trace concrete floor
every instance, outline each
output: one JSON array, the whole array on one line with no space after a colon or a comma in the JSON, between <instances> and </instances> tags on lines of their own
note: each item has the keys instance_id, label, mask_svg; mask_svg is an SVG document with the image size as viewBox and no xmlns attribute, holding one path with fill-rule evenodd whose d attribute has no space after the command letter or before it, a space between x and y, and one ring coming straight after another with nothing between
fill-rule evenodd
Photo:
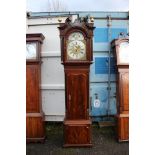
<instances>
[{"instance_id":1,"label":"concrete floor","mask_svg":"<svg viewBox=\"0 0 155 155\"><path fill-rule=\"evenodd\" d=\"M46 123L46 133L47 137L44 144L36 143L31 143L27 144L26 151L26 155L128 155L129 153L129 144L128 142L118 143L115 138L115 134L114 129L113 127L109 127L99 128L97 124L93 124L93 137L93 147L91 148L64 148L62 147L63 143L63 128L62 124L52 123Z\"/></svg>"}]
</instances>

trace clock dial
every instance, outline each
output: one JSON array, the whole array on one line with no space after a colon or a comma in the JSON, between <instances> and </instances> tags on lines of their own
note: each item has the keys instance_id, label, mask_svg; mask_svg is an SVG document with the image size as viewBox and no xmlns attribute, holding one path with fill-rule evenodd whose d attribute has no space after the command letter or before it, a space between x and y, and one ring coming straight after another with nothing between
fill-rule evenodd
<instances>
[{"instance_id":1,"label":"clock dial","mask_svg":"<svg viewBox=\"0 0 155 155\"><path fill-rule=\"evenodd\" d=\"M120 63L129 63L129 43L128 42L124 42L120 44L119 51L119 59Z\"/></svg>"},{"instance_id":2,"label":"clock dial","mask_svg":"<svg viewBox=\"0 0 155 155\"><path fill-rule=\"evenodd\" d=\"M36 54L36 43L27 43L26 46L26 59L36 59L37 55Z\"/></svg>"},{"instance_id":3,"label":"clock dial","mask_svg":"<svg viewBox=\"0 0 155 155\"><path fill-rule=\"evenodd\" d=\"M69 36L68 40L67 49L67 58L70 60L86 60L86 50L85 41L83 35L81 33L77 32L78 33L73 33Z\"/></svg>"}]
</instances>

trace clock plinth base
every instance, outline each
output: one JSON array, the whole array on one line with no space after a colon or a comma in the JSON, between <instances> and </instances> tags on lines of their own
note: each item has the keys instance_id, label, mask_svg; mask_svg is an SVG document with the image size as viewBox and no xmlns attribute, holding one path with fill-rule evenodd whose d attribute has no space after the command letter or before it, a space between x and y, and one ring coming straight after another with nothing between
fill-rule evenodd
<instances>
[{"instance_id":1,"label":"clock plinth base","mask_svg":"<svg viewBox=\"0 0 155 155\"><path fill-rule=\"evenodd\" d=\"M129 141L129 114L118 114L117 116L116 114L117 124L117 134L118 132L117 138L119 142Z\"/></svg>"},{"instance_id":2,"label":"clock plinth base","mask_svg":"<svg viewBox=\"0 0 155 155\"><path fill-rule=\"evenodd\" d=\"M44 117L43 113L27 113L26 116L26 141L27 143L32 142L44 142L45 138L44 123Z\"/></svg>"},{"instance_id":3,"label":"clock plinth base","mask_svg":"<svg viewBox=\"0 0 155 155\"><path fill-rule=\"evenodd\" d=\"M67 147L92 147L91 132L91 120L89 119L87 120L64 120L64 145L62 146Z\"/></svg>"}]
</instances>

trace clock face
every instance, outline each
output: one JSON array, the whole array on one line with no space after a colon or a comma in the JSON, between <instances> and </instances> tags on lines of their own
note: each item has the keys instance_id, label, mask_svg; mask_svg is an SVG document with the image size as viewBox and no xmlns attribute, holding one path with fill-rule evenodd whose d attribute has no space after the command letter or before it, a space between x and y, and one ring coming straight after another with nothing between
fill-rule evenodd
<instances>
[{"instance_id":1,"label":"clock face","mask_svg":"<svg viewBox=\"0 0 155 155\"><path fill-rule=\"evenodd\" d=\"M83 36L80 32L75 32L69 35L71 36L68 37L67 48L67 59L70 60L86 60L86 45L85 40Z\"/></svg>"},{"instance_id":2,"label":"clock face","mask_svg":"<svg viewBox=\"0 0 155 155\"><path fill-rule=\"evenodd\" d=\"M36 59L37 56L36 51L37 53L36 47L36 43L27 43L26 46L26 59Z\"/></svg>"},{"instance_id":3,"label":"clock face","mask_svg":"<svg viewBox=\"0 0 155 155\"><path fill-rule=\"evenodd\" d=\"M119 59L120 63L129 63L129 43L128 42L124 42L120 44L119 51Z\"/></svg>"}]
</instances>

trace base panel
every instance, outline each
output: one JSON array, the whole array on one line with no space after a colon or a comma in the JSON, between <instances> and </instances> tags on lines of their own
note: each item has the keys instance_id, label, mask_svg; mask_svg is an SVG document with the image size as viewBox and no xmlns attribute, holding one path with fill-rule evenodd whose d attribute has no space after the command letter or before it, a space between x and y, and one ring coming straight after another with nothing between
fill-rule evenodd
<instances>
[{"instance_id":1,"label":"base panel","mask_svg":"<svg viewBox=\"0 0 155 155\"><path fill-rule=\"evenodd\" d=\"M43 114L37 113L27 113L26 120L26 141L29 142L43 142L45 138L45 133L44 118Z\"/></svg>"},{"instance_id":2,"label":"base panel","mask_svg":"<svg viewBox=\"0 0 155 155\"><path fill-rule=\"evenodd\" d=\"M92 143L91 130L91 120L74 120L70 121L66 120L64 122L64 145L62 146L67 147L92 147Z\"/></svg>"},{"instance_id":3,"label":"base panel","mask_svg":"<svg viewBox=\"0 0 155 155\"><path fill-rule=\"evenodd\" d=\"M119 142L129 141L129 116L127 115L122 115L124 116L118 115L116 116L117 120L117 138Z\"/></svg>"}]
</instances>

